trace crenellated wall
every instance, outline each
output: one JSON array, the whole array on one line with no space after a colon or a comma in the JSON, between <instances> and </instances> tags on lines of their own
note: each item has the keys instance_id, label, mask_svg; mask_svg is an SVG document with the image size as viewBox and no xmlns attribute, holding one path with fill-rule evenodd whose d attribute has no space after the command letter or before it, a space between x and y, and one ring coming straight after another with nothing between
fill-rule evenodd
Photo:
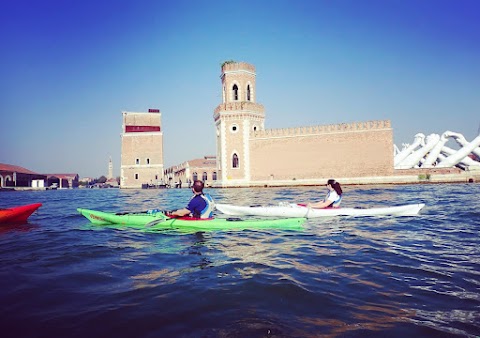
<instances>
[{"instance_id":1,"label":"crenellated wall","mask_svg":"<svg viewBox=\"0 0 480 338\"><path fill-rule=\"evenodd\" d=\"M301 136L320 134L344 132L359 132L388 129L391 129L391 122L388 120L376 120L374 121L359 122L323 125L302 127L298 127L275 129L269 129L254 131L251 132L251 138L259 138L280 136L284 137Z\"/></svg>"},{"instance_id":2,"label":"crenellated wall","mask_svg":"<svg viewBox=\"0 0 480 338\"><path fill-rule=\"evenodd\" d=\"M280 180L309 179L335 177L351 177L384 176L393 175L393 132L390 121L369 121L366 122L281 129L270 129L262 131L251 132L250 149L251 180L255 181L266 180Z\"/></svg>"}]
</instances>

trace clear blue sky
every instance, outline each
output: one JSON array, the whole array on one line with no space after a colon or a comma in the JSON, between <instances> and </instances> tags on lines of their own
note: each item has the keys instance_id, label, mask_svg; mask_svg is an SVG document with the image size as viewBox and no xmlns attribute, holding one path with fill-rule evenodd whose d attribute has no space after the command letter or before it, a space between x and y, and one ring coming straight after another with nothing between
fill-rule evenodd
<instances>
[{"instance_id":1,"label":"clear blue sky","mask_svg":"<svg viewBox=\"0 0 480 338\"><path fill-rule=\"evenodd\" d=\"M19 165L40 173L76 172L82 177L107 175L109 156L114 160L114 174L119 176L120 166L122 111L145 111L149 108L159 108L162 113L166 167L216 152L213 111L221 101L220 65L225 59L253 63L257 70L257 101L266 107L266 129L385 119L392 121L395 144L411 143L416 133L441 133L450 130L464 134L468 141L476 137L480 123L480 1L470 0L287 1L283 0L243 1L167 1L15 0L1 3L0 20L0 162Z\"/></svg>"}]
</instances>

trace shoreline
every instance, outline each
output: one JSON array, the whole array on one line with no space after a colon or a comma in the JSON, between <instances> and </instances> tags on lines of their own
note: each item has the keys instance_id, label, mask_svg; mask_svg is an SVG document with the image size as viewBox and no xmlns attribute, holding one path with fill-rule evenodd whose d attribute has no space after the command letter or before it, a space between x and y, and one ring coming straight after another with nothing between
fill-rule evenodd
<instances>
[{"instance_id":1,"label":"shoreline","mask_svg":"<svg viewBox=\"0 0 480 338\"><path fill-rule=\"evenodd\" d=\"M420 173L410 174L402 173L398 175L386 176L362 177L349 178L347 177L336 177L334 178L344 186L353 185L393 185L416 184L435 184L458 183L480 183L480 170L464 171L457 173ZM250 182L248 185L241 182L229 182L229 186L222 186L221 183L211 185L207 183L206 188L223 188L227 189L232 188L247 188L252 187L256 188L261 187L265 188L274 187L282 187L323 186L328 178L322 178L318 179L303 179L281 180L269 180ZM10 188L1 188L0 192L15 191L41 191L48 190L45 188L19 187L14 187ZM134 189L139 190L148 190L140 188L120 188L130 190ZM64 188L59 190L71 190L80 188ZM186 185L180 189L189 189Z\"/></svg>"}]
</instances>

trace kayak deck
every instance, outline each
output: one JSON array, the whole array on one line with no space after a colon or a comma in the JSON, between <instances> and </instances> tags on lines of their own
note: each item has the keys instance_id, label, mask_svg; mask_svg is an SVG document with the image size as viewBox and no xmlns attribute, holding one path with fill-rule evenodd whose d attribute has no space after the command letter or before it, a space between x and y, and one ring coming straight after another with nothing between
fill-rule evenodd
<instances>
[{"instance_id":1,"label":"kayak deck","mask_svg":"<svg viewBox=\"0 0 480 338\"><path fill-rule=\"evenodd\" d=\"M26 222L30 215L43 205L40 203L36 203L32 204L14 207L4 209L0 209L0 224L15 223L22 223Z\"/></svg>"},{"instance_id":2,"label":"kayak deck","mask_svg":"<svg viewBox=\"0 0 480 338\"><path fill-rule=\"evenodd\" d=\"M418 214L425 204L413 204L389 207L371 208L334 208L316 209L310 208L296 204L291 203L278 205L253 207L224 204L216 204L217 209L227 215L242 216L247 215L277 217L298 217L313 218L339 216L352 216L356 217L363 216L413 216Z\"/></svg>"},{"instance_id":3,"label":"kayak deck","mask_svg":"<svg viewBox=\"0 0 480 338\"><path fill-rule=\"evenodd\" d=\"M287 229L298 230L303 229L302 225L306 220L306 218L290 218L257 220L244 220L228 218L203 219L185 218L168 218L162 213L150 214L144 213L118 214L78 208L77 211L89 220L92 224L111 226L121 226L151 231L170 229L177 229L191 231L230 230L261 229Z\"/></svg>"}]
</instances>

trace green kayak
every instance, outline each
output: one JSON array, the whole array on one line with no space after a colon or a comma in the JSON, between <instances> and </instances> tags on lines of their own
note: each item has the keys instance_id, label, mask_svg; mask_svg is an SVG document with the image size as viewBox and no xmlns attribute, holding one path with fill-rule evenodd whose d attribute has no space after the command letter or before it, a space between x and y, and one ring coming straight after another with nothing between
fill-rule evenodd
<instances>
[{"instance_id":1,"label":"green kayak","mask_svg":"<svg viewBox=\"0 0 480 338\"><path fill-rule=\"evenodd\" d=\"M145 230L153 231L157 230L174 229L193 231L228 230L259 229L283 229L298 230L302 229L302 225L306 220L306 218L292 218L274 219L252 220L245 220L234 218L199 219L189 218L170 218L166 216L161 212L151 213L144 212L140 213L111 213L85 209L78 208L77 211L88 219L91 223L99 225L120 225Z\"/></svg>"}]
</instances>

